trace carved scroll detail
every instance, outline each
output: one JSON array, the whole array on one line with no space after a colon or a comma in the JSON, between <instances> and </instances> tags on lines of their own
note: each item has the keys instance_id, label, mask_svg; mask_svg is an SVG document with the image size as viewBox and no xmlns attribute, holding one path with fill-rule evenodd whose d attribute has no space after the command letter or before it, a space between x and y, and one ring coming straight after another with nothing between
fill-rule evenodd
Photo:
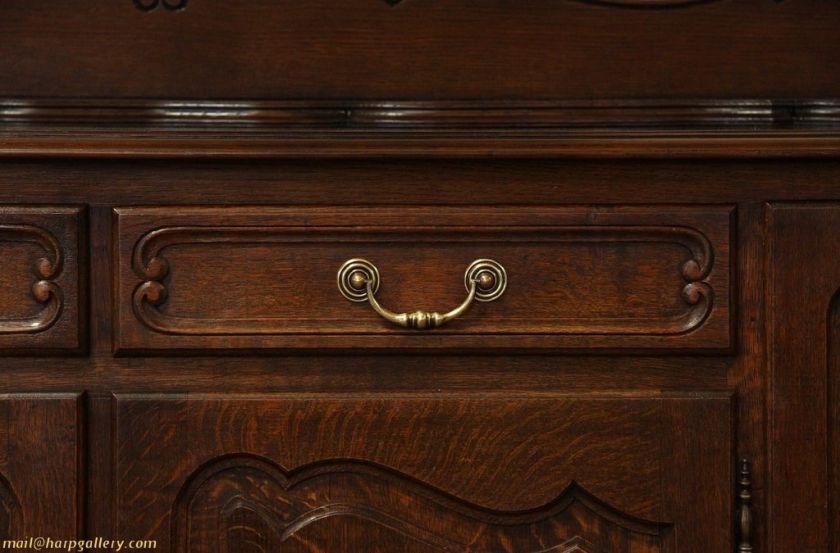
<instances>
[{"instance_id":1,"label":"carved scroll detail","mask_svg":"<svg viewBox=\"0 0 840 553\"><path fill-rule=\"evenodd\" d=\"M272 319L227 318L223 319L185 317L164 313L160 308L169 298L166 283L171 267L163 252L171 246L189 244L247 245L280 243L305 240L300 233L331 233L330 229L311 227L307 228L260 226L173 226L160 228L147 233L135 245L132 257L132 270L142 281L134 290L132 304L135 315L142 324L156 332L175 335L276 335L297 333L279 324L272 324ZM672 316L660 318L628 318L616 317L592 319L570 323L564 334L602 334L679 335L688 333L700 327L711 313L714 301L714 292L707 280L713 268L714 256L712 245L704 234L693 228L674 226L560 226L538 230L541 234L551 233L550 238L537 238L519 229L484 227L473 235L464 230L464 236L478 241L480 235L504 235L511 240L577 243L674 243L686 249L689 257L678 270L683 280L682 297L686 309ZM516 233L524 233L519 239Z\"/></svg>"},{"instance_id":2,"label":"carved scroll detail","mask_svg":"<svg viewBox=\"0 0 840 553\"><path fill-rule=\"evenodd\" d=\"M291 550L321 551L313 540L330 535L330 531L319 532L318 525L339 525L353 536L388 536L388 542L420 543L432 549L447 552L511 550L524 553L609 553L618 544L630 551L664 551L671 546L671 525L646 521L628 515L601 501L573 481L553 502L539 508L521 512L497 512L470 504L390 469L359 461L327 461L288 471L263 458L242 454L212 460L190 477L173 505L172 551L186 552L201 548L201 540L213 536L221 538L220 551L277 551L291 546ZM293 542L307 545L302 549L293 547Z\"/></svg>"},{"instance_id":3,"label":"carved scroll detail","mask_svg":"<svg viewBox=\"0 0 840 553\"><path fill-rule=\"evenodd\" d=\"M738 484L739 488L738 499L739 503L738 512L738 522L739 538L738 553L750 553L753 551L752 542L752 534L753 522L751 488L752 487L751 478L751 470L749 461L743 458L740 463L740 471Z\"/></svg>"},{"instance_id":4,"label":"carved scroll detail","mask_svg":"<svg viewBox=\"0 0 840 553\"><path fill-rule=\"evenodd\" d=\"M63 260L59 241L49 232L33 225L0 225L0 241L34 243L44 250L45 256L38 260L33 269L36 280L32 285L31 292L35 300L45 306L36 316L23 319L10 319L0 320L0 334L31 334L45 331L54 325L63 310L63 292L55 280L61 274L63 267Z\"/></svg>"},{"instance_id":5,"label":"carved scroll detail","mask_svg":"<svg viewBox=\"0 0 840 553\"><path fill-rule=\"evenodd\" d=\"M162 6L169 11L179 11L186 8L189 0L132 0L136 8L141 11L148 12L156 9L160 6Z\"/></svg>"}]
</instances>

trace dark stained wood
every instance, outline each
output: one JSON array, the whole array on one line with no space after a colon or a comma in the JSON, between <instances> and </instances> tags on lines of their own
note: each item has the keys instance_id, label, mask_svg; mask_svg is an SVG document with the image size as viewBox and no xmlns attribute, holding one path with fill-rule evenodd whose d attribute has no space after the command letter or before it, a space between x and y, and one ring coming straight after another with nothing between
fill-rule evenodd
<instances>
[{"instance_id":1,"label":"dark stained wood","mask_svg":"<svg viewBox=\"0 0 840 553\"><path fill-rule=\"evenodd\" d=\"M101 207L162 206L358 206L362 203L372 206L504 205L545 206L664 204L691 206L697 204L743 204L738 210L773 199L783 200L840 199L840 156L826 159L637 159L633 157L606 160L556 159L406 159L401 157L369 159L238 160L192 159L189 151L171 160L125 159L111 160L52 157L45 159L20 158L4 159L0 165L0 199L5 204L75 203ZM110 210L99 231L110 247ZM763 226L750 226L750 233L763 233ZM102 247L97 250L97 259L105 259Z\"/></svg>"},{"instance_id":2,"label":"dark stained wood","mask_svg":"<svg viewBox=\"0 0 840 553\"><path fill-rule=\"evenodd\" d=\"M535 135L539 130L587 133L597 129L627 133L645 130L695 131L704 129L750 131L816 131L837 128L840 124L840 102L831 99L813 100L759 99L732 100L724 99L701 100L650 99L572 100L469 100L400 101L326 100L232 100L226 101L105 98L86 99L74 98L8 98L0 101L0 116L6 140L21 134L37 136L57 132L118 134L128 132L180 136L217 135L223 128L228 138L233 132L243 137L258 133L342 130L358 139L362 131L386 130L393 131L443 130L474 134L478 131L493 133L514 129Z\"/></svg>"},{"instance_id":3,"label":"dark stained wood","mask_svg":"<svg viewBox=\"0 0 840 553\"><path fill-rule=\"evenodd\" d=\"M171 551L203 551L222 540L231 552L250 539L261 551L289 547L293 551L357 551L360 547L373 551L567 551L577 539L584 551L725 551L732 546L731 536L718 530L730 524L732 499L731 399L726 393L690 396L681 394L537 395L400 395L348 396L117 395L116 399L116 527L119 532L156 540Z\"/></svg>"},{"instance_id":4,"label":"dark stained wood","mask_svg":"<svg viewBox=\"0 0 840 553\"><path fill-rule=\"evenodd\" d=\"M110 399L110 392L238 392L270 391L305 396L314 392L346 393L433 392L440 389L465 393L527 393L535 389L576 393L666 390L691 394L724 389L737 390L737 441L733 448L753 459L754 544L760 548L771 519L764 510L765 484L764 388L768 370L763 352L763 264L766 260L762 201L755 198L797 199L819 197L840 199L836 185L840 167L835 161L722 161L709 162L627 160L619 162L563 161L390 160L244 163L205 161L53 161L8 160L0 165L0 199L6 203L90 203L91 263L91 356L48 361L31 358L4 358L0 387L6 391L62 391L72 386L99 394L88 406L91 463L88 527L91 533L111 533L110 502L114 495L110 477ZM699 204L738 205L729 245L736 254L730 271L736 350L732 355L705 357L693 355L624 355L620 350L600 355L389 355L269 355L252 356L245 352L215 359L196 351L192 356L113 358L111 275L114 266L113 208L122 205L200 204L236 206L259 204L311 206L316 203L338 212L358 201L359 190L375 191L372 201L381 206L470 204L480 197L483 204L500 207L512 203L534 206L590 206L611 202L639 207L678 197L683 211L697 210ZM734 536L734 505L727 535ZM673 212L673 206L659 206L658 211Z\"/></svg>"},{"instance_id":5,"label":"dark stained wood","mask_svg":"<svg viewBox=\"0 0 840 553\"><path fill-rule=\"evenodd\" d=\"M208 552L327 551L566 553L840 553L840 401L840 263L835 259L840 231L840 4L802 0L342 0L285 1L115 0L106 3L6 0L0 11L0 394L0 535L158 539L160 551ZM346 258L362 255L377 263L383 280L378 297L389 308L446 310L464 299L463 270L476 257L496 258L508 267L509 289L499 302L475 306L460 320L426 333L390 328L365 305L350 304L335 289L335 271Z\"/></svg>"},{"instance_id":6,"label":"dark stained wood","mask_svg":"<svg viewBox=\"0 0 840 553\"><path fill-rule=\"evenodd\" d=\"M283 209L118 209L118 351L214 348L413 348L438 350L448 348L690 348L727 350L730 345L729 242L733 212L729 205L668 210L646 207L526 209L511 208ZM465 297L464 270L476 259L493 258L506 268L509 284L503 296L494 302L474 304L464 316L431 333L397 328L374 313L368 304L353 304L339 294L335 274L344 261L355 258L368 259L378 267L383 282L376 298L395 311L434 309L445 312L461 303Z\"/></svg>"},{"instance_id":7,"label":"dark stained wood","mask_svg":"<svg viewBox=\"0 0 840 553\"><path fill-rule=\"evenodd\" d=\"M284 133L266 134L235 130L233 140L226 140L211 132L179 132L126 128L116 130L106 127L84 128L72 133L62 127L28 133L26 128L0 133L0 158L12 157L122 159L129 158L152 159L317 159L391 157L440 158L506 158L641 159L800 158L804 157L836 159L840 153L840 139L836 130L779 130L743 132L720 129L713 133L705 133L664 130L613 132L590 129L575 133L539 130L441 132L364 131L360 132L311 130L304 134Z\"/></svg>"},{"instance_id":8,"label":"dark stained wood","mask_svg":"<svg viewBox=\"0 0 840 553\"><path fill-rule=\"evenodd\" d=\"M83 222L81 208L0 206L0 254L3 258L0 274L0 351L11 353L45 353L66 350L78 350L84 347L84 261Z\"/></svg>"},{"instance_id":9,"label":"dark stained wood","mask_svg":"<svg viewBox=\"0 0 840 553\"><path fill-rule=\"evenodd\" d=\"M115 0L92 7L84 0L37 2L5 0L0 7L0 97L240 98L412 99L417 100L451 99L712 98L837 98L840 54L835 45L840 9L834 2L752 0L697 2L679 6L642 0L643 9L594 1L542 0L490 2L404 0L394 7L384 0L321 0L297 1L252 0L247 3L204 0L190 0L181 12L160 8L146 12L137 10L131 0Z\"/></svg>"},{"instance_id":10,"label":"dark stained wood","mask_svg":"<svg viewBox=\"0 0 840 553\"><path fill-rule=\"evenodd\" d=\"M463 393L526 394L535 390L584 394L625 390L641 393L667 390L673 393L702 394L709 390L737 390L737 440L732 449L753 459L755 531L753 542L760 548L769 522L765 513L764 396L767 363L762 353L762 304L764 275L763 208L758 198L840 198L836 185L840 167L835 161L716 161L712 163L626 160L621 162L559 161L394 160L244 163L205 161L206 162L10 160L0 164L0 199L7 203L89 203L91 268L91 356L47 362L32 358L4 359L0 390L66 391L68 383L97 395L88 405L90 467L87 526L91 535L112 533L111 428L110 392L281 392L304 398L315 392L374 394L448 390ZM381 206L470 204L480 197L483 204L502 207L510 203L588 210L608 200L637 208L677 197L684 213L698 210L698 204L739 205L728 243L736 254L730 271L736 350L732 355L709 357L690 355L624 355L620 350L598 355L503 355L362 355L253 355L215 350L227 356L210 358L202 350L189 356L113 358L111 272L116 266L113 207L131 205L209 204L237 207L259 204L313 206L340 212L357 201L360 190L375 191L371 201ZM691 451L693 435L682 437L682 451ZM734 538L734 502L726 535ZM657 212L674 213L674 206L658 206ZM716 479L713 466L703 477Z\"/></svg>"},{"instance_id":11,"label":"dark stained wood","mask_svg":"<svg viewBox=\"0 0 840 553\"><path fill-rule=\"evenodd\" d=\"M50 537L55 540L75 539L82 536L82 500L83 465L82 416L79 396L72 394L2 394L0 398L0 503L0 539L27 540L31 537Z\"/></svg>"},{"instance_id":12,"label":"dark stained wood","mask_svg":"<svg viewBox=\"0 0 840 553\"><path fill-rule=\"evenodd\" d=\"M814 551L836 551L840 500L838 472L835 466L840 460L840 452L837 448L838 396L838 310L837 293L840 288L840 263L834 253L840 228L840 205L835 203L774 203L767 209L770 234L769 293L770 395L769 399L770 429L769 443L771 500L769 513L771 542L780 548L791 547ZM794 525L783 522L794 519L800 522Z\"/></svg>"},{"instance_id":13,"label":"dark stained wood","mask_svg":"<svg viewBox=\"0 0 840 553\"><path fill-rule=\"evenodd\" d=\"M35 359L5 359L0 384L4 390L66 390L68 382L106 397L109 392L235 391L241 394L264 390L306 395L316 391L361 392L460 390L526 393L535 389L580 392L630 390L638 392L662 389L692 393L729 388L738 390L738 451L754 459L755 543L761 543L769 521L763 514L763 387L765 364L761 351L760 298L763 260L761 203L747 199L759 197L839 197L831 184L840 173L833 162L724 162L705 164L626 161L622 163L556 162L389 161L269 164L265 166L231 163L83 163L55 160L47 162L11 161L0 166L0 189L6 202L31 202L45 194L53 203L87 201L97 204L90 210L92 269L91 357L48 363ZM357 188L376 190L379 204L467 203L480 196L489 204L504 205L506 198L531 205L594 204L608 196L637 208L677 193L685 206L675 211L696 211L702 203L738 204L737 232L728 240L739 249L730 275L733 285L738 355L721 357L596 355L592 356L455 356L445 355L259 356L155 358L113 358L110 289L114 247L112 208L117 205L170 203L176 197L187 203L248 205L250 197L275 204L352 203ZM105 449L89 449L99 458L90 474L91 505L89 528L110 532L109 502L113 492L105 466L110 462L108 399L89 403L91 441ZM797 188L779 184L779 175L798 183ZM347 188L340 175L355 185ZM673 205L657 211L674 212Z\"/></svg>"}]
</instances>

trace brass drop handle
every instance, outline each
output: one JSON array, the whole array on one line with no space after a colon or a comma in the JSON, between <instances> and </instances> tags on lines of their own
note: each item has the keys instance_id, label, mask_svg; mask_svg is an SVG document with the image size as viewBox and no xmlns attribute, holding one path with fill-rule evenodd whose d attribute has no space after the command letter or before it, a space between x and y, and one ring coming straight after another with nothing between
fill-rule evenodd
<instances>
[{"instance_id":1,"label":"brass drop handle","mask_svg":"<svg viewBox=\"0 0 840 553\"><path fill-rule=\"evenodd\" d=\"M479 259L470 264L465 273L464 282L468 293L464 302L454 309L442 314L435 312L417 311L410 313L394 313L381 305L375 295L379 288L380 281L379 272L375 265L364 259L352 259L345 262L338 271L337 282L340 291L348 300L356 302L369 302L372 308L385 319L401 327L416 329L434 329L465 313L474 301L487 302L497 299L506 290L507 276L504 267L497 262L489 259Z\"/></svg>"}]
</instances>

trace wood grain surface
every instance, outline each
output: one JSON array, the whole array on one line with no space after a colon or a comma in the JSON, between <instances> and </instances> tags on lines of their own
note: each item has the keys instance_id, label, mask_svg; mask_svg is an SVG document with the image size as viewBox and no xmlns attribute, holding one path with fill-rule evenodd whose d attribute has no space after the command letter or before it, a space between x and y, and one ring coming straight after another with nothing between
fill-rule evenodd
<instances>
[{"instance_id":1,"label":"wood grain surface","mask_svg":"<svg viewBox=\"0 0 840 553\"><path fill-rule=\"evenodd\" d=\"M22 207L5 205L0 208L0 254L3 259L0 272L0 350L10 354L53 353L64 351L78 351L84 348L86 300L86 262L83 210L76 207Z\"/></svg>"},{"instance_id":2,"label":"wood grain surface","mask_svg":"<svg viewBox=\"0 0 840 553\"><path fill-rule=\"evenodd\" d=\"M648 206L633 207L440 209L434 208L357 209L353 208L291 209L250 208L190 209L118 209L119 329L116 346L119 351L212 348L416 348L420 349L471 348L689 348L726 350L730 344L729 308L731 206L662 209ZM379 267L383 283L376 297L393 310L437 309L442 312L459 305L466 295L463 272L474 259L492 258L506 267L509 283L504 295L495 302L474 305L468 313L445 327L427 333L393 327L374 313L370 306L350 303L338 293L335 274L344 261L355 258L367 258Z\"/></svg>"},{"instance_id":3,"label":"wood grain surface","mask_svg":"<svg viewBox=\"0 0 840 553\"><path fill-rule=\"evenodd\" d=\"M840 8L834 2L750 0L687 3L674 7L663 1L641 0L642 9L625 1L575 2L564 0L509 0L480 3L473 0L405 0L394 6L383 0L310 0L306 2L253 0L248 3L190 0L183 10L138 10L132 0L116 0L92 6L83 0L38 2L5 0L0 7L0 75L0 97L116 97L241 99L254 98L468 99L705 98L834 98L839 92L840 51L835 47Z\"/></svg>"},{"instance_id":4,"label":"wood grain surface","mask_svg":"<svg viewBox=\"0 0 840 553\"><path fill-rule=\"evenodd\" d=\"M0 497L0 540L26 540L39 537L66 540L80 538L83 532L84 478L84 429L80 394L0 394Z\"/></svg>"},{"instance_id":5,"label":"wood grain surface","mask_svg":"<svg viewBox=\"0 0 840 553\"><path fill-rule=\"evenodd\" d=\"M352 551L562 553L838 553L840 529L838 301L840 266L835 258L840 212L840 51L836 46L840 4L802 0L532 0L312 0L307 2L178 0L44 1L5 0L0 9L0 393L0 536L155 538L162 552ZM422 335L390 328L365 306L347 303L334 286L339 263L356 256L370 257L382 271L381 301L395 310L446 309L463 299L462 270L476 257L498 257L508 268L510 287L501 301L475 307L453 325Z\"/></svg>"},{"instance_id":6,"label":"wood grain surface","mask_svg":"<svg viewBox=\"0 0 840 553\"><path fill-rule=\"evenodd\" d=\"M721 483L724 462L730 503L727 520L719 519L717 534L735 544L735 455L752 459L753 547L792 547L800 539L784 518L768 514L766 507L791 518L816 507L803 505L797 481L813 487L807 461L775 437L786 431L795 449L808 422L775 423L773 446L768 446L766 395L774 393L767 362L768 349L774 347L765 332L769 253L765 202L769 198L794 202L818 198L839 201L840 164L831 160L716 160L712 163L683 160L453 160L385 159L253 161L184 160L5 159L0 165L0 200L7 204L88 205L90 319L87 356L4 357L0 391L54 393L85 389L83 535L113 535L121 520L113 506L121 476L114 463L116 420L112 395L170 394L162 399L209 394L220 406L259 393L284 402L307 401L314 395L350 396L347 402L443 394L480 405L520 398L535 418L551 416L527 401L535 392L594 401L606 394L623 406L624 397L662 394L687 398L734 394L730 451L709 460L693 485L684 473L669 475L688 491L673 491L674 504L660 513L637 511L615 489L649 498L661 493L661 485L629 482L650 468L627 468L619 461L604 469L617 479L613 491L580 475L562 477L532 495L532 500L508 506L515 511L542 507L561 497L589 498L655 524L676 522L667 514L695 504L686 499L704 491L705 482ZM567 211L587 214L623 205L631 212L647 210L659 218L733 208L738 215L729 222L732 352L591 350L571 355L561 350L509 352L488 351L422 353L321 351L295 352L228 350L137 352L132 356L113 356L119 288L119 234L113 209L153 213L172 212L175 219L205 209L212 213L309 212L395 211L402 206L443 217L447 211ZM445 478L437 480L422 472L420 486L438 499L447 492L474 506L511 499L512 488L495 480L474 480L471 487ZM265 451L272 462L258 467L272 497L298 501L281 483L299 468L277 452ZM721 440L718 428L703 424L703 432L686 431L665 441L673 451L645 458L707 459L705 451L693 452L698 434ZM301 536L324 540L334 533L381 532L383 541L403 547L425 547L362 523L354 531L334 516L330 526L311 525ZM802 252L797 261L774 264L778 271L809 272L824 258L796 242L784 252ZM510 427L506 421L490 423L479 407L456 420L479 433ZM806 211L799 235L786 227L782 235L820 241L829 256L831 234L804 224L815 216ZM405 463L422 458L407 451L398 467L397 484L407 501L416 496L407 488L418 479ZM132 425L150 436L174 414L156 415L154 408ZM251 440L244 449L258 449L259 431L224 431L220 425L218 440ZM540 511L562 527L567 516L594 521L595 512L569 507L565 512ZM785 456L800 480L783 475L768 483L775 460ZM370 459L379 443L390 444L391 435L358 446L357 457ZM162 449L159 459L135 465L136 470L189 458L189 454L168 456ZM679 268L661 248L653 266L666 262L674 271L665 281L679 282ZM641 444L648 434L644 423L632 423L625 434ZM534 462L529 459L499 469L515 476ZM317 432L301 428L297 436L307 443L317 443ZM446 279L433 275L441 293L452 293ZM359 476L352 489L372 485L370 476ZM773 376L800 365L775 363ZM566 546L597 550L597 539L588 542ZM543 421L546 429L561 427L563 418ZM411 277L410 271L396 267L402 282ZM235 456L244 452L236 444L225 452ZM210 298L207 305L223 310L228 307ZM370 192L368 205L359 206L363 191ZM581 486L562 495L573 478ZM716 234L699 220L695 224L711 236ZM148 493L165 493L152 481ZM120 442L130 449L131 436L124 434ZM164 509L164 503L151 502L148 509ZM199 260L220 263L212 256L201 255ZM816 543L827 544L827 538L814 534ZM231 543L242 544L242 535L233 535ZM267 545L278 538L265 531ZM156 225L139 227L137 237ZM802 447L821 443L816 436ZM196 500L212 507L211 497ZM182 441L187 448L196 432ZM628 266L641 262L626 256Z\"/></svg>"},{"instance_id":7,"label":"wood grain surface","mask_svg":"<svg viewBox=\"0 0 840 553\"><path fill-rule=\"evenodd\" d=\"M840 473L836 467L840 458L837 429L840 424L840 383L838 293L840 289L840 265L832 254L840 227L840 203L784 203L772 203L767 210L771 252L769 263L770 289L770 394L769 402L770 424L771 493L770 516L773 521L771 541L781 544L796 544L804 550L821 551L837 551L840 528ZM799 524L786 524L780 521L797 519Z\"/></svg>"},{"instance_id":8,"label":"wood grain surface","mask_svg":"<svg viewBox=\"0 0 840 553\"><path fill-rule=\"evenodd\" d=\"M221 539L225 551L238 551L240 542L255 551L289 547L293 551L459 551L562 552L581 539L586 551L726 551L732 544L724 529L731 519L731 398L726 394L629 394L590 396L541 394L321 396L117 395L113 403L115 426L116 529L120 532L157 540L171 551L203 551Z\"/></svg>"}]
</instances>

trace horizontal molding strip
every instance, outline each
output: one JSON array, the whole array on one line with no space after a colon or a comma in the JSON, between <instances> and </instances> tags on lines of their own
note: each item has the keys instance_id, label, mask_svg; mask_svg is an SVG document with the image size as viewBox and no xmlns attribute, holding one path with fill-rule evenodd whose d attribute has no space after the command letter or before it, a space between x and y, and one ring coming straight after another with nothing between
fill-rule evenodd
<instances>
[{"instance_id":1,"label":"horizontal molding strip","mask_svg":"<svg viewBox=\"0 0 840 553\"><path fill-rule=\"evenodd\" d=\"M672 101L650 100L584 101L344 101L331 100L293 101L242 100L220 101L99 99L0 99L0 123L4 126L40 126L63 125L98 127L112 125L147 127L201 127L240 126L252 128L276 129L293 127L314 128L436 128L440 129L511 128L559 128L563 129L634 128L737 127L741 128L840 127L840 99L783 101L779 100L690 100Z\"/></svg>"},{"instance_id":2,"label":"horizontal molding strip","mask_svg":"<svg viewBox=\"0 0 840 553\"><path fill-rule=\"evenodd\" d=\"M497 156L646 157L757 157L836 156L840 153L840 100L821 100L631 101L564 102L372 101L208 101L93 99L0 99L0 156L139 157L361 157L403 155L441 157Z\"/></svg>"}]
</instances>

